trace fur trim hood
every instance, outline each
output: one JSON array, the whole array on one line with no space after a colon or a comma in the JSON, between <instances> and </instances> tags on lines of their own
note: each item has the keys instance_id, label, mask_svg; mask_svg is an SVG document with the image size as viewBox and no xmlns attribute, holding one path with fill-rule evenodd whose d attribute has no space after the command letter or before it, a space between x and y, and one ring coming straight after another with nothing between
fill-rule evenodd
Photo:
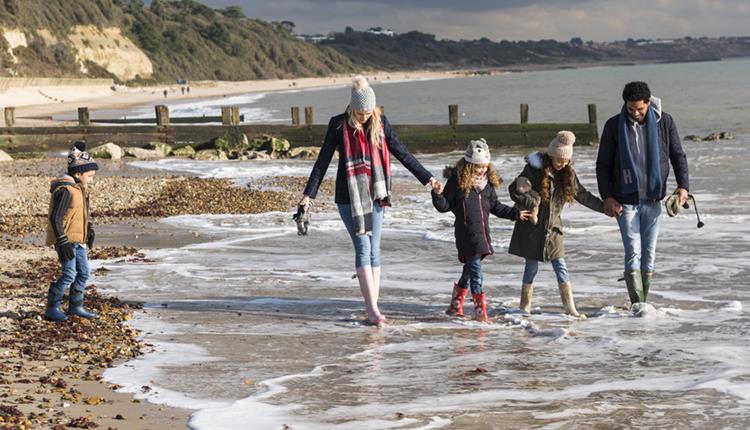
<instances>
[{"instance_id":1,"label":"fur trim hood","mask_svg":"<svg viewBox=\"0 0 750 430\"><path fill-rule=\"evenodd\" d=\"M76 184L75 180L71 175L64 174L52 179L50 182L50 193L54 193L57 189L63 186L72 185Z\"/></svg>"},{"instance_id":2,"label":"fur trim hood","mask_svg":"<svg viewBox=\"0 0 750 430\"><path fill-rule=\"evenodd\" d=\"M542 169L543 165L543 153L540 151L537 151L530 153L525 157L525 161L534 168L538 170Z\"/></svg>"}]
</instances>

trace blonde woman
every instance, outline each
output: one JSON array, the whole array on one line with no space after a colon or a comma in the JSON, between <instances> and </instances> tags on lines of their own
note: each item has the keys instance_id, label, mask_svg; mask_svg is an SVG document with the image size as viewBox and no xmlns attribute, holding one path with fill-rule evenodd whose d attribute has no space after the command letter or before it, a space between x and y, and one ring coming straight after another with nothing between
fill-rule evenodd
<instances>
[{"instance_id":1,"label":"blonde woman","mask_svg":"<svg viewBox=\"0 0 750 430\"><path fill-rule=\"evenodd\" d=\"M438 182L418 161L399 140L386 117L380 114L377 108L375 94L364 77L358 76L353 79L349 104L345 112L330 119L324 142L299 204L307 206L315 197L335 151L340 152L336 180L335 200L341 217L354 245L356 273L365 304L368 324L383 325L386 320L379 310L378 303L381 276L380 241L385 208L391 205L391 178L390 155L394 156L424 185L428 183L433 186Z\"/></svg>"}]
</instances>

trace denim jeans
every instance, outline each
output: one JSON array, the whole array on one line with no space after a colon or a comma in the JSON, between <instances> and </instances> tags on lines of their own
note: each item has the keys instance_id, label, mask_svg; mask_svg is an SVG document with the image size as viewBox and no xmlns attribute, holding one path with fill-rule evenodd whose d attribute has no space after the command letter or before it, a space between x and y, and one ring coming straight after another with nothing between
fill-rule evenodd
<instances>
[{"instance_id":1,"label":"denim jeans","mask_svg":"<svg viewBox=\"0 0 750 430\"><path fill-rule=\"evenodd\" d=\"M617 218L625 251L624 266L625 271L640 270L650 272L654 271L656 247L662 212L661 202L641 200L640 205L623 205L623 213Z\"/></svg>"},{"instance_id":2,"label":"denim jeans","mask_svg":"<svg viewBox=\"0 0 750 430\"><path fill-rule=\"evenodd\" d=\"M560 284L568 282L570 278L569 275L564 258L560 258L551 260L551 264L555 273L559 285ZM539 262L537 260L527 259L525 261L525 266L523 276L523 283L532 284L538 271Z\"/></svg>"},{"instance_id":3,"label":"denim jeans","mask_svg":"<svg viewBox=\"0 0 750 430\"><path fill-rule=\"evenodd\" d=\"M474 256L472 257L466 257L463 268L462 274L458 282L458 285L463 288L470 288L472 294L482 294L482 281L483 283L481 256Z\"/></svg>"},{"instance_id":4,"label":"denim jeans","mask_svg":"<svg viewBox=\"0 0 750 430\"><path fill-rule=\"evenodd\" d=\"M345 225L354 246L355 252L355 266L358 268L366 266L381 267L380 256L380 247L382 226L383 222L385 209L377 204L373 204L372 221L372 229L371 234L360 235L356 235L354 231L353 221L350 204L338 204L338 208L341 218Z\"/></svg>"},{"instance_id":5,"label":"denim jeans","mask_svg":"<svg viewBox=\"0 0 750 430\"><path fill-rule=\"evenodd\" d=\"M86 283L89 277L89 266L87 256L87 248L79 244L72 244L74 252L74 258L65 262L61 263L61 274L59 278L50 285L50 299L54 299L54 301L61 301L66 288L70 286L70 293L71 297L78 296L82 298Z\"/></svg>"}]
</instances>

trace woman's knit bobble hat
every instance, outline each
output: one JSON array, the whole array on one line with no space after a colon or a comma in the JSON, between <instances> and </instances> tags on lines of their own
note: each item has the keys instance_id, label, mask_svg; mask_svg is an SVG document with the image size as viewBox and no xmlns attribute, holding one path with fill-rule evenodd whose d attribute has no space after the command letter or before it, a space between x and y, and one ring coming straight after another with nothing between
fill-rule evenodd
<instances>
[{"instance_id":1,"label":"woman's knit bobble hat","mask_svg":"<svg viewBox=\"0 0 750 430\"><path fill-rule=\"evenodd\" d=\"M68 174L72 176L76 173L81 173L93 170L98 170L98 166L91 156L86 150L86 144L81 141L76 141L68 154L67 160L68 166Z\"/></svg>"},{"instance_id":2,"label":"woman's knit bobble hat","mask_svg":"<svg viewBox=\"0 0 750 430\"><path fill-rule=\"evenodd\" d=\"M463 158L466 161L473 164L490 164L490 155L489 148L485 139L481 138L478 140L474 140L470 141Z\"/></svg>"},{"instance_id":3,"label":"woman's knit bobble hat","mask_svg":"<svg viewBox=\"0 0 750 430\"><path fill-rule=\"evenodd\" d=\"M358 75L353 78L350 101L349 105L352 110L365 112L374 111L376 104L376 98L373 90L364 76Z\"/></svg>"},{"instance_id":4,"label":"woman's knit bobble hat","mask_svg":"<svg viewBox=\"0 0 750 430\"><path fill-rule=\"evenodd\" d=\"M554 139L550 143L548 147L547 154L553 157L562 159L571 160L573 155L573 146L576 139L574 133L567 131L559 131Z\"/></svg>"}]
</instances>

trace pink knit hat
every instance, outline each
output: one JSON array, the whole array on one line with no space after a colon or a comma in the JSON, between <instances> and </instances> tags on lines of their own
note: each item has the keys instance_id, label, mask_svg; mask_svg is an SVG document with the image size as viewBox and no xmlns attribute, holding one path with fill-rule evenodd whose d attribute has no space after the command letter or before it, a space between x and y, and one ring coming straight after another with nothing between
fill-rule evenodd
<instances>
[{"instance_id":1,"label":"pink knit hat","mask_svg":"<svg viewBox=\"0 0 750 430\"><path fill-rule=\"evenodd\" d=\"M571 160L573 153L573 145L575 141L575 134L569 131L559 131L554 139L550 143L548 147L547 154L550 156L562 159Z\"/></svg>"}]
</instances>

